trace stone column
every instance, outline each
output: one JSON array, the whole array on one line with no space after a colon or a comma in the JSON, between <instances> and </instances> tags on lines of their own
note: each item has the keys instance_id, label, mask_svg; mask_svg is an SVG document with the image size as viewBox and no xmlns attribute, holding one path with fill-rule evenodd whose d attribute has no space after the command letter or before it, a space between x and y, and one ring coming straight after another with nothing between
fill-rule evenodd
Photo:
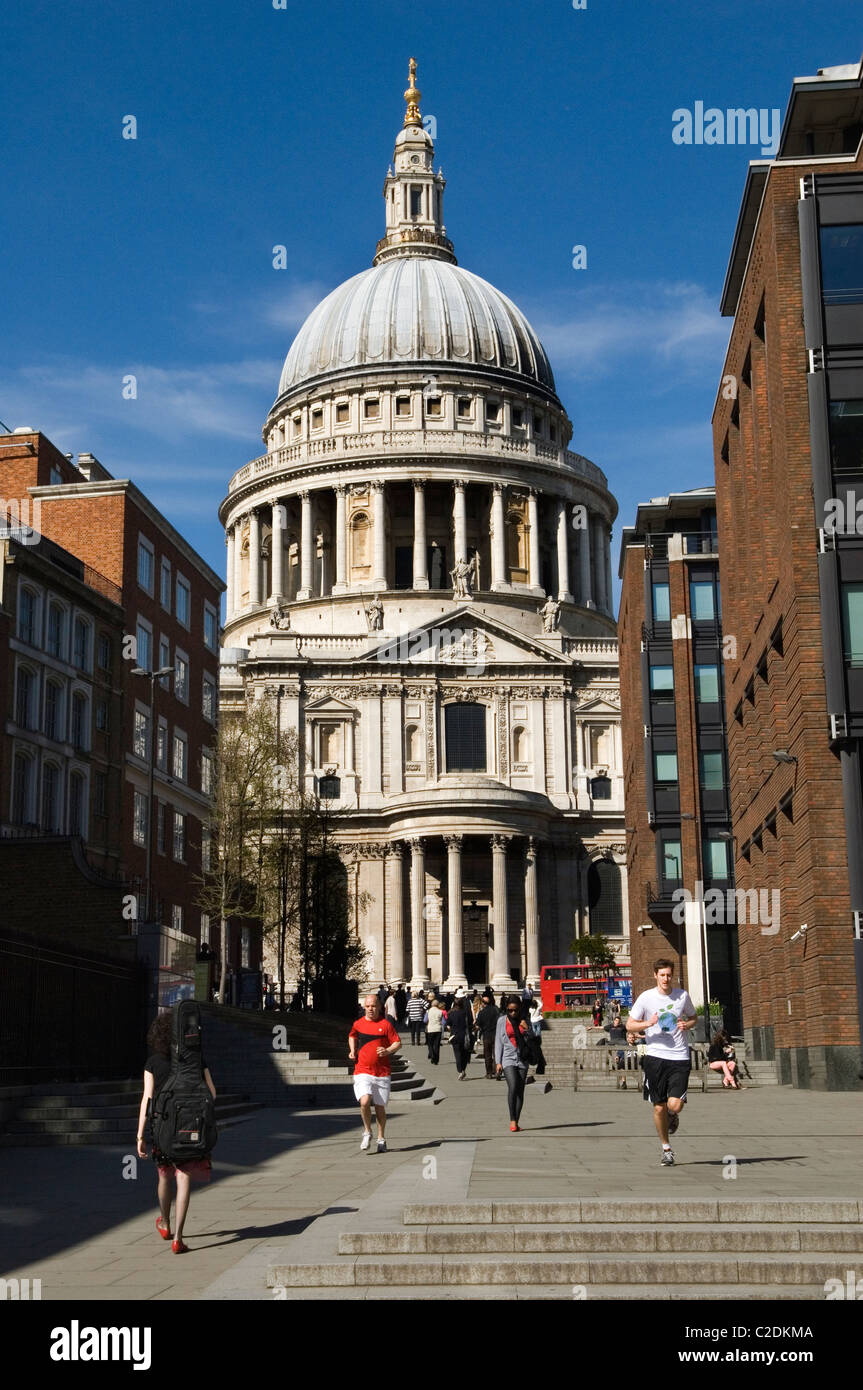
<instances>
[{"instance_id":1,"label":"stone column","mask_svg":"<svg viewBox=\"0 0 863 1390\"><path fill-rule=\"evenodd\" d=\"M499 590L506 586L506 557L503 484L493 484L493 491L491 517L492 542L491 551L492 572L491 581L491 590Z\"/></svg>"},{"instance_id":2,"label":"stone column","mask_svg":"<svg viewBox=\"0 0 863 1390\"><path fill-rule=\"evenodd\" d=\"M347 585L347 541L346 500L347 488L345 484L339 484L335 486L336 504L336 569L333 593L337 594L345 592Z\"/></svg>"},{"instance_id":3,"label":"stone column","mask_svg":"<svg viewBox=\"0 0 863 1390\"><path fill-rule=\"evenodd\" d=\"M454 564L467 560L466 529L466 486L463 480L458 479L454 484L454 504L453 515L454 537Z\"/></svg>"},{"instance_id":4,"label":"stone column","mask_svg":"<svg viewBox=\"0 0 863 1390\"><path fill-rule=\"evenodd\" d=\"M508 911L506 865L507 861L507 847L511 836L496 834L492 836L493 870L493 899L494 931L492 957L492 977L490 984L495 991L503 990L512 991L516 984L510 977L508 961Z\"/></svg>"},{"instance_id":5,"label":"stone column","mask_svg":"<svg viewBox=\"0 0 863 1390\"><path fill-rule=\"evenodd\" d=\"M444 988L454 990L459 987L467 987L468 982L464 969L462 878L462 835L457 834L443 836L447 847L448 865L447 917L448 926L449 972Z\"/></svg>"},{"instance_id":6,"label":"stone column","mask_svg":"<svg viewBox=\"0 0 863 1390\"><path fill-rule=\"evenodd\" d=\"M389 870L389 879L386 898L387 926L385 952L385 968L388 980L397 982L405 979L403 912L403 884L404 852L403 845L398 841L389 843L387 863Z\"/></svg>"},{"instance_id":7,"label":"stone column","mask_svg":"<svg viewBox=\"0 0 863 1390\"><path fill-rule=\"evenodd\" d=\"M583 607L594 607L591 580L590 534L591 530L591 515L588 510L586 519L587 525L578 531L579 539L579 604Z\"/></svg>"},{"instance_id":8,"label":"stone column","mask_svg":"<svg viewBox=\"0 0 863 1390\"><path fill-rule=\"evenodd\" d=\"M373 575L371 587L377 590L387 589L386 564L385 497L384 483L379 481L371 484L373 519Z\"/></svg>"},{"instance_id":9,"label":"stone column","mask_svg":"<svg viewBox=\"0 0 863 1390\"><path fill-rule=\"evenodd\" d=\"M411 925L412 947L412 973L410 983L411 988L427 989L429 981L427 959L427 944L424 899L425 899L425 868L424 843L421 837L410 839L411 857Z\"/></svg>"},{"instance_id":10,"label":"stone column","mask_svg":"<svg viewBox=\"0 0 863 1390\"><path fill-rule=\"evenodd\" d=\"M528 494L528 582L530 587L541 592L540 577L539 524L538 503L538 498L536 490L531 488Z\"/></svg>"},{"instance_id":11,"label":"stone column","mask_svg":"<svg viewBox=\"0 0 863 1390\"><path fill-rule=\"evenodd\" d=\"M301 567L300 588L297 594L299 600L309 599L312 595L313 563L312 509L310 492L306 490L300 494L301 508L300 569Z\"/></svg>"},{"instance_id":12,"label":"stone column","mask_svg":"<svg viewBox=\"0 0 863 1390\"><path fill-rule=\"evenodd\" d=\"M606 586L606 604L608 613L613 615L613 585L611 561L611 536L610 529L606 527L604 530L604 544L605 564Z\"/></svg>"},{"instance_id":13,"label":"stone column","mask_svg":"<svg viewBox=\"0 0 863 1390\"><path fill-rule=\"evenodd\" d=\"M258 509L253 507L250 516L249 552L249 597L250 605L256 606L261 604L261 549L260 516Z\"/></svg>"},{"instance_id":14,"label":"stone column","mask_svg":"<svg viewBox=\"0 0 863 1390\"><path fill-rule=\"evenodd\" d=\"M429 590L427 555L426 521L424 484L423 480L413 480L414 496L413 576L413 590Z\"/></svg>"},{"instance_id":15,"label":"stone column","mask_svg":"<svg viewBox=\"0 0 863 1390\"><path fill-rule=\"evenodd\" d=\"M539 987L539 920L537 902L537 851L535 839L531 837L527 841L525 869L525 914L526 936L526 957L525 974L527 982L534 987Z\"/></svg>"},{"instance_id":16,"label":"stone column","mask_svg":"<svg viewBox=\"0 0 863 1390\"><path fill-rule=\"evenodd\" d=\"M277 601L283 597L285 591L284 586L284 532L286 521L285 507L276 501L272 506L271 567L271 578L272 598Z\"/></svg>"},{"instance_id":17,"label":"stone column","mask_svg":"<svg viewBox=\"0 0 863 1390\"><path fill-rule=\"evenodd\" d=\"M235 537L233 525L226 528L225 540L226 546L226 603L225 614L226 623L230 621L234 613L235 591L234 566L235 560Z\"/></svg>"},{"instance_id":18,"label":"stone column","mask_svg":"<svg viewBox=\"0 0 863 1390\"><path fill-rule=\"evenodd\" d=\"M595 566L597 608L603 612L607 612L607 598L605 592L605 556L604 539L605 523L603 518L598 515L593 518L593 554Z\"/></svg>"},{"instance_id":19,"label":"stone column","mask_svg":"<svg viewBox=\"0 0 863 1390\"><path fill-rule=\"evenodd\" d=\"M557 533L558 585L558 601L570 603L574 600L570 587L569 562L569 536L567 520L567 503L565 498L558 498L557 503Z\"/></svg>"},{"instance_id":20,"label":"stone column","mask_svg":"<svg viewBox=\"0 0 863 1390\"><path fill-rule=\"evenodd\" d=\"M234 526L234 591L233 614L238 614L242 608L242 594L243 590L242 581L242 518L238 518Z\"/></svg>"}]
</instances>

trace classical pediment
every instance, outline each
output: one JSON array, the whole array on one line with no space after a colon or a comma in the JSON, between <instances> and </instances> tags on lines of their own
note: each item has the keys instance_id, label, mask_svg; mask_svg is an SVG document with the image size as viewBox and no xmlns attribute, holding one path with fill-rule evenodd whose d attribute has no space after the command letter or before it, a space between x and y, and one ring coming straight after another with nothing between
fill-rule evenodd
<instances>
[{"instance_id":1,"label":"classical pediment","mask_svg":"<svg viewBox=\"0 0 863 1390\"><path fill-rule=\"evenodd\" d=\"M577 715L620 715L620 702L619 695L606 693L602 695L579 700L577 704Z\"/></svg>"},{"instance_id":2,"label":"classical pediment","mask_svg":"<svg viewBox=\"0 0 863 1390\"><path fill-rule=\"evenodd\" d=\"M356 714L356 708L338 697L325 695L311 701L304 706L305 715L336 716L343 717L347 715L352 716Z\"/></svg>"},{"instance_id":3,"label":"classical pediment","mask_svg":"<svg viewBox=\"0 0 863 1390\"><path fill-rule=\"evenodd\" d=\"M383 668L424 665L481 667L516 664L554 668L567 673L572 670L572 662L539 639L527 635L487 614L478 613L472 605L424 623L395 636L377 642L357 659L365 665L371 660L380 662Z\"/></svg>"}]
</instances>

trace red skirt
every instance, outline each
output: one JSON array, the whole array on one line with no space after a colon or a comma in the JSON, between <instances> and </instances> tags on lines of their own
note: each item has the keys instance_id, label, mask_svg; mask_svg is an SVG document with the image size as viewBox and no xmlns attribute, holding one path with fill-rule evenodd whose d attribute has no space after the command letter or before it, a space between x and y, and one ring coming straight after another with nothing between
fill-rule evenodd
<instances>
[{"instance_id":1,"label":"red skirt","mask_svg":"<svg viewBox=\"0 0 863 1390\"><path fill-rule=\"evenodd\" d=\"M154 1153L153 1157L157 1165L157 1170L160 1177L172 1178L179 1172L186 1174L193 1181L205 1183L210 1181L211 1173L211 1158L194 1159L176 1165L166 1160L161 1153Z\"/></svg>"}]
</instances>

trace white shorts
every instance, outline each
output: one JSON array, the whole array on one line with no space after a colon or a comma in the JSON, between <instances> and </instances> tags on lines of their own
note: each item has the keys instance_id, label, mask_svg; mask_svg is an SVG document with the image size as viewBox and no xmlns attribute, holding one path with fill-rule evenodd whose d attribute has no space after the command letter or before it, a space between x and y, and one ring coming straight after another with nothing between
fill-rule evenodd
<instances>
[{"instance_id":1,"label":"white shorts","mask_svg":"<svg viewBox=\"0 0 863 1390\"><path fill-rule=\"evenodd\" d=\"M386 1106L389 1102L391 1085L391 1077L378 1077L365 1073L354 1076L354 1088L355 1096L358 1101L364 1096L369 1095L374 1105Z\"/></svg>"}]
</instances>

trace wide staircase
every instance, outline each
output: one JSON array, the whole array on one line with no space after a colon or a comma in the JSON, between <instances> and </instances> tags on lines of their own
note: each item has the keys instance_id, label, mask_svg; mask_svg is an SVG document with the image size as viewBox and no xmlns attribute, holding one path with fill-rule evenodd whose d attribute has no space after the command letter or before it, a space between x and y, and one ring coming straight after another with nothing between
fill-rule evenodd
<instances>
[{"instance_id":1,"label":"wide staircase","mask_svg":"<svg viewBox=\"0 0 863 1390\"><path fill-rule=\"evenodd\" d=\"M547 1018L543 1026L542 1045L547 1064L546 1077L557 1087L582 1091L606 1091L620 1089L625 1079L625 1090L641 1094L642 1073L633 1049L624 1048L624 1067L622 1075L617 1066L618 1045L608 1045L606 1032L572 1019ZM741 1041L735 1043L740 1079L743 1087L775 1086L779 1084L774 1064L769 1061L753 1061L746 1058L746 1044ZM706 1064L704 1044L697 1043L692 1046L692 1068L689 1085L691 1091L723 1091L722 1074L711 1070Z\"/></svg>"},{"instance_id":2,"label":"wide staircase","mask_svg":"<svg viewBox=\"0 0 863 1390\"><path fill-rule=\"evenodd\" d=\"M142 1085L141 1079L124 1080L84 1083L44 1083L19 1092L12 1110L14 1118L8 1120L0 1137L0 1148L96 1144L128 1144L134 1152ZM260 1107L244 1093L225 1092L218 1094L215 1117L221 1130Z\"/></svg>"},{"instance_id":3,"label":"wide staircase","mask_svg":"<svg viewBox=\"0 0 863 1390\"><path fill-rule=\"evenodd\" d=\"M400 1224L383 1230L379 1221L356 1224L338 1235L331 1254L294 1263L274 1263L268 1270L265 1284L283 1298L304 1299L326 1288L328 1298L495 1299L501 1298L579 1300L692 1299L708 1284L710 1300L824 1300L829 1280L847 1281L848 1271L863 1279L863 1204L856 1200L808 1201L657 1200L584 1198L575 1200L474 1200L449 1204L412 1202L402 1207Z\"/></svg>"}]
</instances>

